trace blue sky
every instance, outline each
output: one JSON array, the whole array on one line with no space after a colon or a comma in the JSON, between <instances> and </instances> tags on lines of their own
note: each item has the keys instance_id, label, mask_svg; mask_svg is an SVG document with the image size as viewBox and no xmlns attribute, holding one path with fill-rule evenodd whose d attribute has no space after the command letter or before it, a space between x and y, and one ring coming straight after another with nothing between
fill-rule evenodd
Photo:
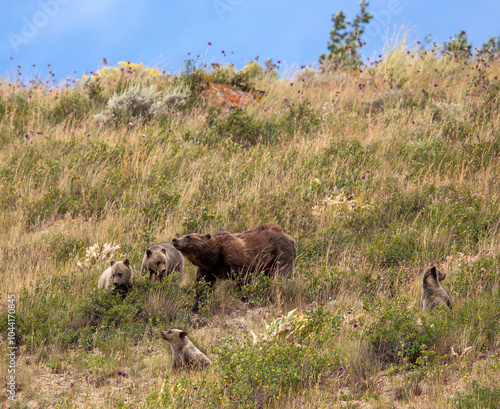
<instances>
[{"instance_id":1,"label":"blue sky","mask_svg":"<svg viewBox=\"0 0 500 409\"><path fill-rule=\"evenodd\" d=\"M258 54L261 63L267 58L281 61L282 72L292 73L298 66L316 63L319 55L327 51L332 14L342 10L352 19L359 10L358 1L314 0L308 2L296 0L183 0L176 1L142 0L26 0L4 2L0 19L0 76L8 79L20 64L25 79L38 74L44 76L53 71L57 80L70 76L77 77L88 71L94 71L101 67L104 56L111 66L120 61L144 62L148 66L159 66L169 71L178 72L190 52L208 62L234 62L237 68L241 68ZM462 29L466 30L470 41L479 48L491 35L500 35L500 1L496 0L371 0L368 9L375 17L371 22L363 39L368 42L363 51L364 57L371 57L383 51L385 39L403 26L411 29L411 40L423 40L428 33L440 44ZM221 50L226 51L227 56L223 57Z\"/></svg>"}]
</instances>

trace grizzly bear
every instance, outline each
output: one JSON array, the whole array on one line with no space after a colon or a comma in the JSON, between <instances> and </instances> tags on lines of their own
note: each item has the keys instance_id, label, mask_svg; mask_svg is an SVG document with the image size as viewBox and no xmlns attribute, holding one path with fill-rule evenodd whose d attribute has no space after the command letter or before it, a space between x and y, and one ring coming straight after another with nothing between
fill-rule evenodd
<instances>
[{"instance_id":1,"label":"grizzly bear","mask_svg":"<svg viewBox=\"0 0 500 409\"><path fill-rule=\"evenodd\" d=\"M212 364L211 360L197 348L193 344L187 337L187 332L177 329L169 329L171 330L161 332L161 336L170 343L172 354L172 370L175 371L182 368L185 368L189 370L198 370Z\"/></svg>"},{"instance_id":2,"label":"grizzly bear","mask_svg":"<svg viewBox=\"0 0 500 409\"><path fill-rule=\"evenodd\" d=\"M130 266L128 258L124 261L111 261L110 266L104 271L100 277L98 284L98 288L101 289L108 288L112 285L114 285L114 290L126 293L132 286L133 282L133 272Z\"/></svg>"},{"instance_id":3,"label":"grizzly bear","mask_svg":"<svg viewBox=\"0 0 500 409\"><path fill-rule=\"evenodd\" d=\"M289 276L294 268L297 254L297 246L295 240L275 224L263 224L256 228L233 234L224 231L220 231L213 234L189 234L173 239L173 245L192 263L198 267L196 278L197 283L202 278L212 285L219 278L236 279L239 285L246 282L253 276L263 272L268 275L274 274L278 275ZM198 310L199 293L197 294L193 312Z\"/></svg>"},{"instance_id":4,"label":"grizzly bear","mask_svg":"<svg viewBox=\"0 0 500 409\"><path fill-rule=\"evenodd\" d=\"M435 306L444 305L451 310L452 305L449 297L439 282L445 279L446 275L437 270L435 265L424 273L422 283L422 293L420 303L420 308L423 310L432 310Z\"/></svg>"},{"instance_id":5,"label":"grizzly bear","mask_svg":"<svg viewBox=\"0 0 500 409\"><path fill-rule=\"evenodd\" d=\"M141 272L149 270L150 274L150 279L156 279L161 282L164 277L175 271L182 273L184 272L184 259L181 253L171 245L166 243L162 243L148 247L143 257Z\"/></svg>"}]
</instances>

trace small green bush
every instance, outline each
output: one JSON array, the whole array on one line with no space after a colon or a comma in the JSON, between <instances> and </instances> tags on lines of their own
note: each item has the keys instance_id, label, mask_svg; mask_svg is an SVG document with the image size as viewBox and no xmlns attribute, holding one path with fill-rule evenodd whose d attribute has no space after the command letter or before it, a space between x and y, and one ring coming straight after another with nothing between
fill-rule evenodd
<instances>
[{"instance_id":1,"label":"small green bush","mask_svg":"<svg viewBox=\"0 0 500 409\"><path fill-rule=\"evenodd\" d=\"M456 393L452 400L453 408L458 409L492 409L500 407L500 388L491 389L486 386L482 386L477 382L473 380L471 388L473 390L469 393L461 392Z\"/></svg>"},{"instance_id":2,"label":"small green bush","mask_svg":"<svg viewBox=\"0 0 500 409\"><path fill-rule=\"evenodd\" d=\"M367 250L367 257L374 263L386 268L410 264L413 262L416 256L421 250L419 240L419 235L413 231L403 231L396 228L380 232L373 237L371 245Z\"/></svg>"},{"instance_id":3,"label":"small green bush","mask_svg":"<svg viewBox=\"0 0 500 409\"><path fill-rule=\"evenodd\" d=\"M218 349L221 371L225 384L221 391L226 396L231 396L235 407L251 407L278 399L296 388L314 384L320 376L326 378L331 376L338 371L339 363L338 358L334 355L330 356L318 349L302 345L286 343L264 342L253 345L241 345L240 341L231 338L225 340L223 345Z\"/></svg>"},{"instance_id":4,"label":"small green bush","mask_svg":"<svg viewBox=\"0 0 500 409\"><path fill-rule=\"evenodd\" d=\"M146 122L156 118L165 113L168 109L183 103L187 100L187 96L180 92L175 92L167 96L158 91L156 86L144 87L138 84L130 86L128 89L119 94L115 94L107 101L106 110L93 117L99 124L105 124L111 121L124 124Z\"/></svg>"},{"instance_id":5,"label":"small green bush","mask_svg":"<svg viewBox=\"0 0 500 409\"><path fill-rule=\"evenodd\" d=\"M291 104L290 104L289 108L287 108L279 121L280 128L287 134L292 136L299 131L305 134L314 134L317 130L321 122L321 120L315 109L310 106L310 102L306 100Z\"/></svg>"},{"instance_id":6,"label":"small green bush","mask_svg":"<svg viewBox=\"0 0 500 409\"><path fill-rule=\"evenodd\" d=\"M407 307L407 299L396 297L386 301L380 301L373 311L373 312L379 316L378 320L374 322L368 332L370 340L375 352L383 362L390 363L396 363L400 365L410 362L414 363L421 354L423 350L433 347L435 343L444 332L447 327L447 321L433 315L428 319L422 320L421 326L417 322L417 310ZM434 311L439 311L442 315L446 313L444 309L438 308Z\"/></svg>"},{"instance_id":7,"label":"small green bush","mask_svg":"<svg viewBox=\"0 0 500 409\"><path fill-rule=\"evenodd\" d=\"M89 100L78 89L73 91L70 91L61 98L52 111L51 117L56 123L60 123L67 119L70 119L80 121L89 113L90 106Z\"/></svg>"},{"instance_id":8,"label":"small green bush","mask_svg":"<svg viewBox=\"0 0 500 409\"><path fill-rule=\"evenodd\" d=\"M258 120L254 118L240 108L233 108L229 113L218 120L214 117L208 121L214 125L205 135L205 141L213 143L217 143L230 138L235 143L245 146L251 146L260 142L270 144L279 140L279 135L278 130L273 122L269 122L265 120Z\"/></svg>"}]
</instances>

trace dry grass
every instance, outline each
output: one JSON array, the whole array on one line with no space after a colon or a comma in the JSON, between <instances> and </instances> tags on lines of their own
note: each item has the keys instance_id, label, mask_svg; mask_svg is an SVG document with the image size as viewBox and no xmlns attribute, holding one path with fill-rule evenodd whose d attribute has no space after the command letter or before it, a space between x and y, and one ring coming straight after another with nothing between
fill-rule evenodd
<instances>
[{"instance_id":1,"label":"dry grass","mask_svg":"<svg viewBox=\"0 0 500 409\"><path fill-rule=\"evenodd\" d=\"M409 50L401 46L387 53L378 64L355 73L300 71L293 80L271 80L267 76L255 78L255 87L266 92L260 101L242 109L242 117L200 102L188 110L180 107L151 123L98 127L92 118L121 84L103 77L102 99L93 99L82 85L73 89L14 86L0 80L0 313L6 313L8 294L16 294L18 341L16 379L18 407L205 407L216 403L206 392L223 384L224 362L220 351L229 336L248 346L250 331L261 334L272 318L296 308L309 313L318 306L339 319L338 330L327 340L316 334L304 340L344 368L289 389L285 386L265 403L266 407L285 408L341 407L378 408L392 407L453 408L455 392L471 393L473 382L498 392L499 231L500 169L498 79L500 68L498 57L483 56L466 60L437 55L437 50ZM218 230L239 231L265 222L276 222L298 241L299 255L293 279L285 281L258 279L245 290L246 303L231 282L219 283L199 316L189 313L194 297L194 267L188 264L185 276L150 285L139 272L145 246L167 241L187 231L210 232ZM416 362L402 358L393 361L377 352L373 336L384 328L403 335L417 322L422 268L435 261L448 274L443 284L453 300L453 310L421 317L438 332ZM118 259L129 257L136 273L136 290L119 305L93 290L109 259L80 268L88 246L110 242L121 244ZM203 374L170 374L170 350L157 335L160 329L183 327L192 339L216 364ZM414 318L395 328L379 318L401 301ZM178 87L179 78L129 78L129 83L157 84L166 93ZM107 302L119 316L113 325L97 318ZM456 359L449 354L451 345L458 352L472 345L469 355ZM239 406L222 392L218 406ZM1 337L1 354L7 354L7 337ZM8 363L0 361L0 372L7 378ZM1 405L9 405L2 393Z\"/></svg>"}]
</instances>

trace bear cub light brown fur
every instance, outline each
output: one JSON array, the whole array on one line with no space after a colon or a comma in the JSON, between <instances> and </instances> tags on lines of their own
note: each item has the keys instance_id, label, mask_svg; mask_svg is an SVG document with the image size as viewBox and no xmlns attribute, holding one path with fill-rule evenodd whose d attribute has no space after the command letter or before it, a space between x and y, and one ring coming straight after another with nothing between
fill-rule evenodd
<instances>
[{"instance_id":1,"label":"bear cub light brown fur","mask_svg":"<svg viewBox=\"0 0 500 409\"><path fill-rule=\"evenodd\" d=\"M184 271L184 259L181 253L171 245L166 243L162 243L148 247L143 257L141 271L142 273L147 270L150 272L150 279L158 280L161 282L163 278L175 271L180 272L182 275Z\"/></svg>"},{"instance_id":2,"label":"bear cub light brown fur","mask_svg":"<svg viewBox=\"0 0 500 409\"><path fill-rule=\"evenodd\" d=\"M115 291L119 291L126 292L132 287L133 281L133 272L130 266L128 258L124 261L111 261L110 266L104 271L100 277L98 284L98 288L101 289L110 288L113 284Z\"/></svg>"},{"instance_id":3,"label":"bear cub light brown fur","mask_svg":"<svg viewBox=\"0 0 500 409\"><path fill-rule=\"evenodd\" d=\"M185 331L177 329L169 329L171 330L161 332L161 336L170 343L172 354L172 370L175 371L184 368L190 370L198 370L212 364L211 360L197 348L193 344L187 337L187 333Z\"/></svg>"},{"instance_id":4,"label":"bear cub light brown fur","mask_svg":"<svg viewBox=\"0 0 500 409\"><path fill-rule=\"evenodd\" d=\"M420 304L420 308L423 310L432 310L435 306L444 305L451 310L452 307L450 299L448 295L439 282L445 279L446 275L437 270L435 265L424 273L422 283L422 292Z\"/></svg>"}]
</instances>

